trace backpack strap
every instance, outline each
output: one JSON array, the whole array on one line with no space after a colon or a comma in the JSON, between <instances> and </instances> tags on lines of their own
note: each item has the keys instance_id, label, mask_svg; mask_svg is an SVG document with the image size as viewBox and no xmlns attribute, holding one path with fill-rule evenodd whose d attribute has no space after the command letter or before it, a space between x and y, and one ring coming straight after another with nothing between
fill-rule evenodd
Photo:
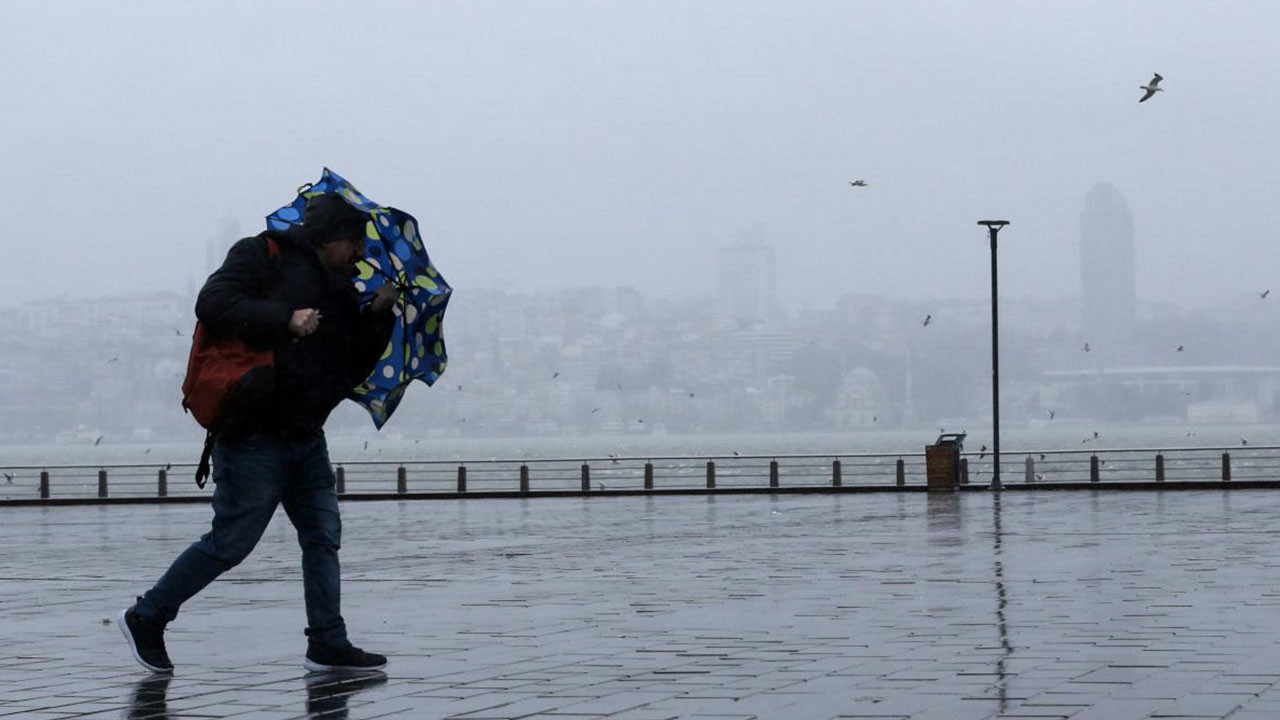
<instances>
[{"instance_id":1,"label":"backpack strap","mask_svg":"<svg viewBox=\"0 0 1280 720\"><path fill-rule=\"evenodd\" d=\"M195 475L195 480L198 487L202 490L211 472L211 467L210 463L214 440L214 435L211 431L207 432L200 460Z\"/></svg>"}]
</instances>

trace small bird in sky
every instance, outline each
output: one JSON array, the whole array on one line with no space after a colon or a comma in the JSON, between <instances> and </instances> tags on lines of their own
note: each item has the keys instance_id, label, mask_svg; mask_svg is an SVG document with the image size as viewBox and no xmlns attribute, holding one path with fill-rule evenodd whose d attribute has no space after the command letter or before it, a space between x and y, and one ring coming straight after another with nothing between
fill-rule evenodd
<instances>
[{"instance_id":1,"label":"small bird in sky","mask_svg":"<svg viewBox=\"0 0 1280 720\"><path fill-rule=\"evenodd\" d=\"M14 477L12 473L5 472L3 474L5 478L7 484L12 484Z\"/></svg>"},{"instance_id":2,"label":"small bird in sky","mask_svg":"<svg viewBox=\"0 0 1280 720\"><path fill-rule=\"evenodd\" d=\"M1050 421L1052 421L1056 415L1056 411L1052 410L1048 410L1048 417Z\"/></svg>"},{"instance_id":3,"label":"small bird in sky","mask_svg":"<svg viewBox=\"0 0 1280 720\"><path fill-rule=\"evenodd\" d=\"M552 379L555 379L559 377L560 376L560 372L557 371L553 373Z\"/></svg>"},{"instance_id":4,"label":"small bird in sky","mask_svg":"<svg viewBox=\"0 0 1280 720\"><path fill-rule=\"evenodd\" d=\"M1041 461L1045 460L1046 456L1046 455L1042 453L1043 454L1039 454L1039 458Z\"/></svg>"},{"instance_id":5,"label":"small bird in sky","mask_svg":"<svg viewBox=\"0 0 1280 720\"><path fill-rule=\"evenodd\" d=\"M1095 430L1092 434L1094 439L1096 439L1099 437L1099 433Z\"/></svg>"},{"instance_id":6,"label":"small bird in sky","mask_svg":"<svg viewBox=\"0 0 1280 720\"><path fill-rule=\"evenodd\" d=\"M179 337L182 337L183 335L182 331L178 329L174 329L175 335Z\"/></svg>"},{"instance_id":7,"label":"small bird in sky","mask_svg":"<svg viewBox=\"0 0 1280 720\"><path fill-rule=\"evenodd\" d=\"M927 314L925 319L923 321L922 326L926 327L931 323L932 319L932 318L931 314Z\"/></svg>"},{"instance_id":8,"label":"small bird in sky","mask_svg":"<svg viewBox=\"0 0 1280 720\"><path fill-rule=\"evenodd\" d=\"M152 449L148 448L144 451L144 455L149 454L151 450Z\"/></svg>"},{"instance_id":9,"label":"small bird in sky","mask_svg":"<svg viewBox=\"0 0 1280 720\"><path fill-rule=\"evenodd\" d=\"M1083 352L1090 352L1091 350L1091 346L1089 342L1084 342L1082 348Z\"/></svg>"},{"instance_id":10,"label":"small bird in sky","mask_svg":"<svg viewBox=\"0 0 1280 720\"><path fill-rule=\"evenodd\" d=\"M95 447L99 446L101 442L104 438L106 436L102 435L100 435L95 439L94 444Z\"/></svg>"},{"instance_id":11,"label":"small bird in sky","mask_svg":"<svg viewBox=\"0 0 1280 720\"><path fill-rule=\"evenodd\" d=\"M1045 479L1045 475L1042 473L1035 473L1034 476L1037 481L1042 481Z\"/></svg>"},{"instance_id":12,"label":"small bird in sky","mask_svg":"<svg viewBox=\"0 0 1280 720\"><path fill-rule=\"evenodd\" d=\"M459 384L458 386L457 384L457 391L461 392L463 389L463 385Z\"/></svg>"},{"instance_id":13,"label":"small bird in sky","mask_svg":"<svg viewBox=\"0 0 1280 720\"><path fill-rule=\"evenodd\" d=\"M1176 349L1176 352L1183 352L1184 350L1184 345L1178 345Z\"/></svg>"},{"instance_id":14,"label":"small bird in sky","mask_svg":"<svg viewBox=\"0 0 1280 720\"><path fill-rule=\"evenodd\" d=\"M865 187L869 185L865 180L859 179L849 182L850 186L855 187Z\"/></svg>"},{"instance_id":15,"label":"small bird in sky","mask_svg":"<svg viewBox=\"0 0 1280 720\"><path fill-rule=\"evenodd\" d=\"M617 464L619 461L619 456L618 455L613 453L609 453L608 456L610 458L613 463Z\"/></svg>"},{"instance_id":16,"label":"small bird in sky","mask_svg":"<svg viewBox=\"0 0 1280 720\"><path fill-rule=\"evenodd\" d=\"M691 392L689 392L688 395L689 398L693 398L695 397L695 393Z\"/></svg>"},{"instance_id":17,"label":"small bird in sky","mask_svg":"<svg viewBox=\"0 0 1280 720\"><path fill-rule=\"evenodd\" d=\"M1197 434L1193 431L1187 431L1186 436L1189 437L1196 435Z\"/></svg>"},{"instance_id":18,"label":"small bird in sky","mask_svg":"<svg viewBox=\"0 0 1280 720\"><path fill-rule=\"evenodd\" d=\"M642 419L637 419L636 423L642 424L644 423L644 419L640 418Z\"/></svg>"},{"instance_id":19,"label":"small bird in sky","mask_svg":"<svg viewBox=\"0 0 1280 720\"><path fill-rule=\"evenodd\" d=\"M877 422L877 416L875 415L873 415L872 420L873 424Z\"/></svg>"},{"instance_id":20,"label":"small bird in sky","mask_svg":"<svg viewBox=\"0 0 1280 720\"><path fill-rule=\"evenodd\" d=\"M112 357L108 362L108 364L117 363L119 362L119 357Z\"/></svg>"},{"instance_id":21,"label":"small bird in sky","mask_svg":"<svg viewBox=\"0 0 1280 720\"><path fill-rule=\"evenodd\" d=\"M1260 293L1259 294L1260 299L1266 299L1271 291L1267 289Z\"/></svg>"},{"instance_id":22,"label":"small bird in sky","mask_svg":"<svg viewBox=\"0 0 1280 720\"><path fill-rule=\"evenodd\" d=\"M172 463L166 463L165 468L164 468L166 472L171 469L172 465Z\"/></svg>"},{"instance_id":23,"label":"small bird in sky","mask_svg":"<svg viewBox=\"0 0 1280 720\"><path fill-rule=\"evenodd\" d=\"M1248 440L1242 437L1240 437L1240 441L1242 445L1246 445L1248 444Z\"/></svg>"},{"instance_id":24,"label":"small bird in sky","mask_svg":"<svg viewBox=\"0 0 1280 720\"><path fill-rule=\"evenodd\" d=\"M1140 88L1147 92L1140 98L1139 103L1144 102L1151 98L1155 93L1163 91L1163 88L1158 87L1163 78L1159 73L1154 73L1151 81L1149 81L1148 85L1140 86Z\"/></svg>"},{"instance_id":25,"label":"small bird in sky","mask_svg":"<svg viewBox=\"0 0 1280 720\"><path fill-rule=\"evenodd\" d=\"M734 457L738 457L740 456L739 451L734 450L732 453Z\"/></svg>"},{"instance_id":26,"label":"small bird in sky","mask_svg":"<svg viewBox=\"0 0 1280 720\"><path fill-rule=\"evenodd\" d=\"M987 446L983 445L980 448L980 453L979 460L983 459L985 456L987 450Z\"/></svg>"},{"instance_id":27,"label":"small bird in sky","mask_svg":"<svg viewBox=\"0 0 1280 720\"><path fill-rule=\"evenodd\" d=\"M596 407L591 410L591 412L592 414L597 413L602 408Z\"/></svg>"}]
</instances>

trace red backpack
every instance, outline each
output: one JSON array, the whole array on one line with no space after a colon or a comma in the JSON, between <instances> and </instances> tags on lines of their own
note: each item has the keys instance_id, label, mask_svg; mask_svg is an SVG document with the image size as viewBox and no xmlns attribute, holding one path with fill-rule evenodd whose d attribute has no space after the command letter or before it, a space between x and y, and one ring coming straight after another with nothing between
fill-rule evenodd
<instances>
[{"instance_id":1,"label":"red backpack","mask_svg":"<svg viewBox=\"0 0 1280 720\"><path fill-rule=\"evenodd\" d=\"M182 385L184 410L190 412L201 426L209 430L196 476L197 485L202 488L209 473L209 459L212 449L213 431L217 428L229 396L246 373L260 367L271 367L274 363L274 350L255 350L233 335L213 340L202 324L196 321L185 379ZM266 240L268 254L273 262L279 262L280 252L278 244L268 236Z\"/></svg>"}]
</instances>

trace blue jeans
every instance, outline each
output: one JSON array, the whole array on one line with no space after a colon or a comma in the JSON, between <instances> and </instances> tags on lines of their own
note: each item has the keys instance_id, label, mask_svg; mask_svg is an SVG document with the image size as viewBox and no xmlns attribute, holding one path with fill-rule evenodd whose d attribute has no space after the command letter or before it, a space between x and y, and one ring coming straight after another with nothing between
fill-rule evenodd
<instances>
[{"instance_id":1,"label":"blue jeans","mask_svg":"<svg viewBox=\"0 0 1280 720\"><path fill-rule=\"evenodd\" d=\"M303 584L308 626L305 635L321 645L338 648L349 645L344 621L340 613L340 573L338 555L342 530L334 477L323 434L293 442L259 434L231 444L216 440L213 448L214 514L211 530L184 551L151 589L139 598L135 611L146 619L166 623L176 618L180 606L220 575L243 561L260 540L278 505L282 503L295 528L302 551Z\"/></svg>"}]
</instances>

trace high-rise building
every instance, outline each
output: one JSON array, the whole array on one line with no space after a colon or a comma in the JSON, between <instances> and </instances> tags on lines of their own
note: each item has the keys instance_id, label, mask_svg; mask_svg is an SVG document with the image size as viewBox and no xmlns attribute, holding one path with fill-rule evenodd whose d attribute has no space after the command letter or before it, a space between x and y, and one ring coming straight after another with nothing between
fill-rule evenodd
<instances>
[{"instance_id":1,"label":"high-rise building","mask_svg":"<svg viewBox=\"0 0 1280 720\"><path fill-rule=\"evenodd\" d=\"M776 304L775 255L772 248L762 244L741 242L731 246L718 249L716 256L716 282L715 286L717 306L721 314L733 320L741 328L766 322L776 318Z\"/></svg>"},{"instance_id":2,"label":"high-rise building","mask_svg":"<svg viewBox=\"0 0 1280 720\"><path fill-rule=\"evenodd\" d=\"M1088 193L1080 220L1080 266L1084 340L1100 351L1119 350L1133 341L1136 310L1134 224L1125 199L1113 185L1101 182Z\"/></svg>"},{"instance_id":3,"label":"high-rise building","mask_svg":"<svg viewBox=\"0 0 1280 720\"><path fill-rule=\"evenodd\" d=\"M242 237L240 223L232 217L223 217L219 222L217 230L214 235L206 239L205 248L205 275L210 274L221 266L232 245Z\"/></svg>"}]
</instances>

